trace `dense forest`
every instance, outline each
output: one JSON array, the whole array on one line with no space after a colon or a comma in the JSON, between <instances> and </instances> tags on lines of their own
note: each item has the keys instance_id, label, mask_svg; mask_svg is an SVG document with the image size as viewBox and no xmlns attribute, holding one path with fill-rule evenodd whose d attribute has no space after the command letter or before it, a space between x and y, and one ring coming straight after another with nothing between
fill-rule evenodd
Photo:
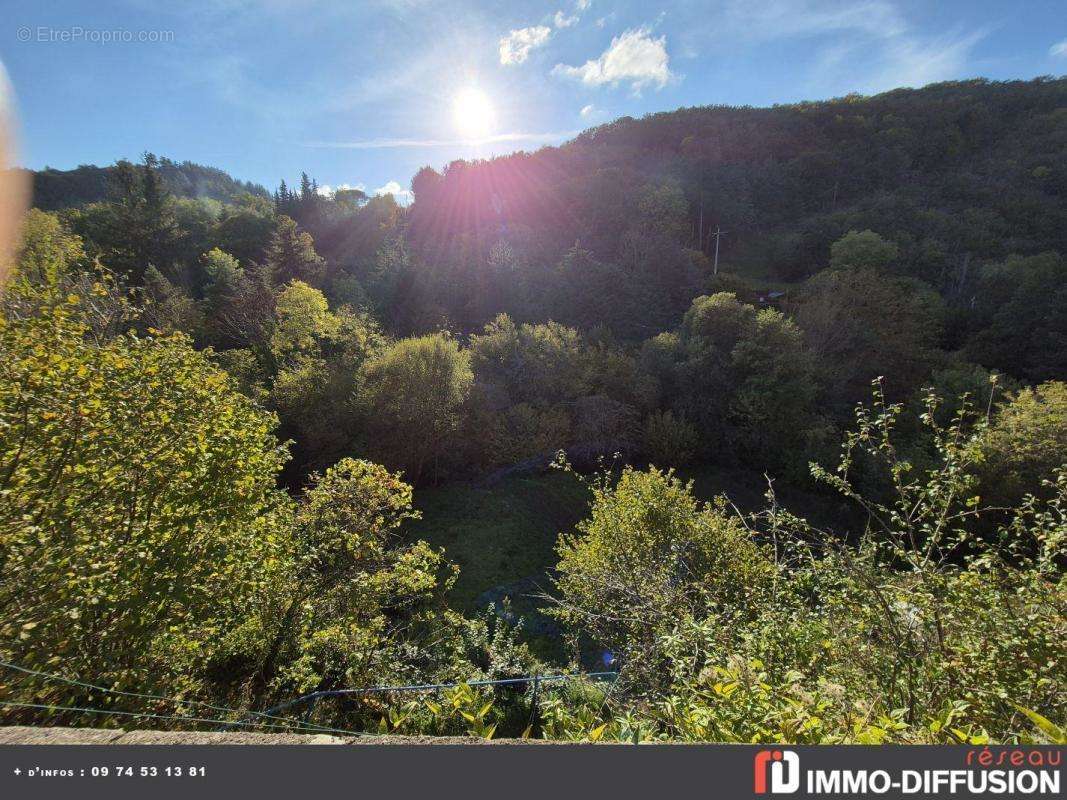
<instances>
[{"instance_id":1,"label":"dense forest","mask_svg":"<svg viewBox=\"0 0 1067 800\"><path fill-rule=\"evenodd\" d=\"M108 199L117 168L83 165L71 170L59 170L48 168L30 173L35 207L45 210L65 209ZM256 184L236 180L222 170L188 162L177 163L162 157L158 162L158 171L169 191L180 197L197 198L232 203L245 193L268 196L267 190Z\"/></svg>"},{"instance_id":2,"label":"dense forest","mask_svg":"<svg viewBox=\"0 0 1067 800\"><path fill-rule=\"evenodd\" d=\"M417 172L410 206L355 190L322 193L308 174L269 193L214 169L157 158L34 175L34 203L2 302L0 402L0 653L4 661L117 689L181 698L168 714L207 702L248 712L310 691L381 684L512 677L607 667L619 674L611 689L579 680L541 694L460 687L440 702L348 698L318 705L315 720L348 729L632 740L963 742L1060 740L1067 702L1065 547L1067 526L1067 79L1026 82L973 81L770 108L699 107L608 123L557 147ZM91 706L87 690L23 673L0 678L5 694L27 705L0 712L6 720L53 720L34 706Z\"/></svg>"}]
</instances>

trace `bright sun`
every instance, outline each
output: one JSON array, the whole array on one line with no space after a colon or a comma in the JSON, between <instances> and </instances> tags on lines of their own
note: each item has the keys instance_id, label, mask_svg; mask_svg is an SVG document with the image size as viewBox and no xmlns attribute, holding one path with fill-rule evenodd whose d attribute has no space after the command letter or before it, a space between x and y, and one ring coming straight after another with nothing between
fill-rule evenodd
<instances>
[{"instance_id":1,"label":"bright sun","mask_svg":"<svg viewBox=\"0 0 1067 800\"><path fill-rule=\"evenodd\" d=\"M458 92L453 99L453 120L459 134L466 139L483 139L492 133L495 121L492 105L487 95L479 89L474 87L467 87Z\"/></svg>"}]
</instances>

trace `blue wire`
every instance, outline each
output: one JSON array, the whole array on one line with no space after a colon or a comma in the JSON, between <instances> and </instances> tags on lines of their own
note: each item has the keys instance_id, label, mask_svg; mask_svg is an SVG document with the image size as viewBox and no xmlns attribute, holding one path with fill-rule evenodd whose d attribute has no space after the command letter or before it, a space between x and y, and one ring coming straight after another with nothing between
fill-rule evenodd
<instances>
[{"instance_id":1,"label":"blue wire","mask_svg":"<svg viewBox=\"0 0 1067 800\"><path fill-rule=\"evenodd\" d=\"M173 715L162 715L145 712L131 712L67 706L38 704L0 700L0 705L15 707L41 709L51 711L70 711L74 712L168 720L215 724L220 724L227 721L223 720ZM249 722L239 722L227 722L228 725L257 725L266 727L291 729L292 725L282 725L271 723ZM339 729L321 727L318 732L328 732L351 736L366 736L366 734Z\"/></svg>"},{"instance_id":2,"label":"blue wire","mask_svg":"<svg viewBox=\"0 0 1067 800\"><path fill-rule=\"evenodd\" d=\"M160 700L179 706L183 704L205 708L215 711L239 715L239 721L247 717L252 716L289 723L290 726L305 727L310 730L320 729L324 732L334 732L334 730L303 721L274 716L268 713L254 712L243 712L237 709L218 706L195 700L181 700L160 695L123 691L96 685L55 674L38 671L7 662L0 661L0 666L27 674L50 679L96 691L143 699Z\"/></svg>"},{"instance_id":3,"label":"blue wire","mask_svg":"<svg viewBox=\"0 0 1067 800\"><path fill-rule=\"evenodd\" d=\"M455 683L427 684L400 686L377 686L353 689L325 690L311 693L273 707L262 713L268 716L308 701L327 697L369 694L381 692L430 691L455 688L465 683ZM489 686L533 683L534 681L547 682L571 680L584 677L598 679L617 678L618 672L595 672L570 675L536 676L509 679L469 681L465 685L474 686Z\"/></svg>"},{"instance_id":4,"label":"blue wire","mask_svg":"<svg viewBox=\"0 0 1067 800\"><path fill-rule=\"evenodd\" d=\"M420 684L391 686L385 685L351 689L325 690L314 692L275 706L264 712L246 712L237 720L223 720L171 715L161 715L144 712L132 712L0 701L2 705L19 707L69 711L220 724L225 728L235 726L260 724L265 727L288 728L295 726L299 729L328 733L340 733L345 735L362 736L366 734L327 727L275 715L279 711L324 697L361 695L385 692L407 692L432 691L455 688L462 685L475 686L494 686L563 681L584 678L603 680L617 678L618 672L593 672L588 673L533 676L505 679L432 684ZM0 661L0 666L28 674L51 679L101 692L145 699L162 700L177 705L184 703L223 712L240 714L240 711L195 700L180 700L159 695L116 690ZM284 721L285 725L245 722L245 717L252 717Z\"/></svg>"}]
</instances>

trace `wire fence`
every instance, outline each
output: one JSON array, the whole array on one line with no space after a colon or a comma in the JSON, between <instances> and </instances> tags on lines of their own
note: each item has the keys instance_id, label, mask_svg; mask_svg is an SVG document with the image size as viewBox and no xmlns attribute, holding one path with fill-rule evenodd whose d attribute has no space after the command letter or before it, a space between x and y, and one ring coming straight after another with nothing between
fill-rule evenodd
<instances>
[{"instance_id":1,"label":"wire fence","mask_svg":"<svg viewBox=\"0 0 1067 800\"><path fill-rule=\"evenodd\" d=\"M174 698L161 695L126 691L101 686L51 673L31 669L7 662L0 661L0 666L17 672L112 695L164 702L171 704L178 708L183 706L199 708L226 714L238 715L241 720L251 717L282 722L310 728L321 728L321 732L337 732L336 730L314 725L305 721L275 716L268 712L243 711L199 701L182 698ZM107 709L67 709L55 705L56 710L78 710L93 711L97 713L107 713ZM182 715L174 718L194 720L199 722L206 721L201 719ZM223 720L205 720L211 722L226 722ZM14 705L5 700L4 705ZM35 704L24 704L31 708ZM124 715L132 712L120 712Z\"/></svg>"},{"instance_id":2,"label":"wire fence","mask_svg":"<svg viewBox=\"0 0 1067 800\"><path fill-rule=\"evenodd\" d=\"M212 717L109 709L90 707L0 700L0 706L55 712L63 712L215 725L220 730L229 730L235 727L267 728L313 734L334 734L360 737L374 735L345 729L314 724L307 720L278 715L283 711L307 705L308 716L318 701L328 697L364 696L377 694L435 692L452 689L465 685L473 687L533 686L532 703L536 705L539 687L543 684L576 680L613 681L618 677L618 672L599 672L525 676L505 679L427 684L391 685L316 691L274 706L262 712L236 709L195 700L114 689L55 674L27 668L16 664L0 661L0 667L27 675L110 695L162 702L173 705L176 711L182 708L198 708L218 713ZM236 719L219 719L217 714L236 715Z\"/></svg>"},{"instance_id":3,"label":"wire fence","mask_svg":"<svg viewBox=\"0 0 1067 800\"><path fill-rule=\"evenodd\" d=\"M482 680L448 683L389 686L377 686L361 688L317 691L272 707L262 714L269 715L304 704L313 704L321 699L331 697L368 695L380 693L431 692L453 689L465 684L472 687L519 685L533 685L535 696L540 684L582 679L591 679L595 681L616 680L618 672L592 672L551 675L547 676L538 675L496 680Z\"/></svg>"},{"instance_id":4,"label":"wire fence","mask_svg":"<svg viewBox=\"0 0 1067 800\"><path fill-rule=\"evenodd\" d=\"M59 711L183 721L202 724L290 729L297 727L308 733L332 733L359 736L357 732L317 725L303 720L277 716L268 712L245 711L184 698L176 698L155 694L125 691L102 686L52 673L35 670L11 663L0 661L0 667L28 675L111 695L163 702L173 705L177 709L184 707L204 709L239 717L236 721L223 719L177 714L167 715L150 712L134 712L95 708L19 702L0 700L0 706ZM244 721L254 716L257 721Z\"/></svg>"},{"instance_id":5,"label":"wire fence","mask_svg":"<svg viewBox=\"0 0 1067 800\"><path fill-rule=\"evenodd\" d=\"M314 725L302 728L303 723L299 720L290 720L285 724L262 722L242 723L238 722L228 723L224 720L180 715L168 715L139 711L133 712L108 709L47 704L39 704L0 700L0 706L9 707L44 710L52 712L61 711L111 716L116 716L217 725L222 724L231 725L252 725L258 729L265 727L291 732L295 726L299 732L310 734L319 734L328 733L351 736L364 736L369 734L347 730Z\"/></svg>"}]
</instances>

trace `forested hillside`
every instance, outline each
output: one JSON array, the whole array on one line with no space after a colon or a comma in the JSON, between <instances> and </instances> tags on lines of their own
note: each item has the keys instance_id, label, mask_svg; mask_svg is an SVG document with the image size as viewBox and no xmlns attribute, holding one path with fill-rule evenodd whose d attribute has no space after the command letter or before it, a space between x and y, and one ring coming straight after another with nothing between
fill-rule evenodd
<instances>
[{"instance_id":1,"label":"forested hillside","mask_svg":"<svg viewBox=\"0 0 1067 800\"><path fill-rule=\"evenodd\" d=\"M115 168L83 165L74 169L62 170L47 168L31 173L34 206L46 210L56 210L104 200L108 197L111 183L115 176ZM178 163L162 157L159 161L159 170L170 191L181 197L210 199L222 202L232 202L245 192L266 196L267 192L262 186L234 179L222 170L197 164L187 161Z\"/></svg>"},{"instance_id":2,"label":"forested hillside","mask_svg":"<svg viewBox=\"0 0 1067 800\"><path fill-rule=\"evenodd\" d=\"M558 147L416 173L411 207L351 189L324 196L308 174L268 195L214 170L154 158L39 176L0 320L0 599L2 660L48 670L63 665L96 683L254 710L302 693L348 686L514 676L604 663L620 671L618 690L574 687L544 697L459 689L442 703L323 702L315 719L344 727L583 738L761 741L1025 741L1055 739L1067 705L1064 566L1067 521L1067 79L1003 83L974 81L765 109L704 107L611 122ZM5 687L29 704L85 705L84 691L24 676ZM482 616L471 607L521 593Z\"/></svg>"},{"instance_id":3,"label":"forested hillside","mask_svg":"<svg viewBox=\"0 0 1067 800\"><path fill-rule=\"evenodd\" d=\"M443 312L457 323L474 328L498 310L520 311L506 293L511 282L487 256L483 271L452 274L441 241L461 249L505 238L517 257L535 268L521 273L544 298L533 314L586 324L607 323L627 334L656 332L647 312L659 312L661 328L679 312L658 280L675 289L707 266L695 253L710 256L714 250L713 230L722 226L721 259L727 271L765 281L799 281L828 266L831 244L850 230L872 229L898 246L889 271L928 282L950 302L967 305L981 289L979 264L1052 250L1065 251L1065 83L1050 80L1001 84L976 81L767 109L702 107L619 121L587 131L565 146L476 164L452 163L441 176L426 169L412 183L419 201L411 217L411 240L432 250L439 283L432 283L435 295L450 285L455 298L444 302ZM614 316L603 317L603 308L567 308L568 282L553 283L561 259L576 243L598 263L592 295L616 287L604 301Z\"/></svg>"}]
</instances>

